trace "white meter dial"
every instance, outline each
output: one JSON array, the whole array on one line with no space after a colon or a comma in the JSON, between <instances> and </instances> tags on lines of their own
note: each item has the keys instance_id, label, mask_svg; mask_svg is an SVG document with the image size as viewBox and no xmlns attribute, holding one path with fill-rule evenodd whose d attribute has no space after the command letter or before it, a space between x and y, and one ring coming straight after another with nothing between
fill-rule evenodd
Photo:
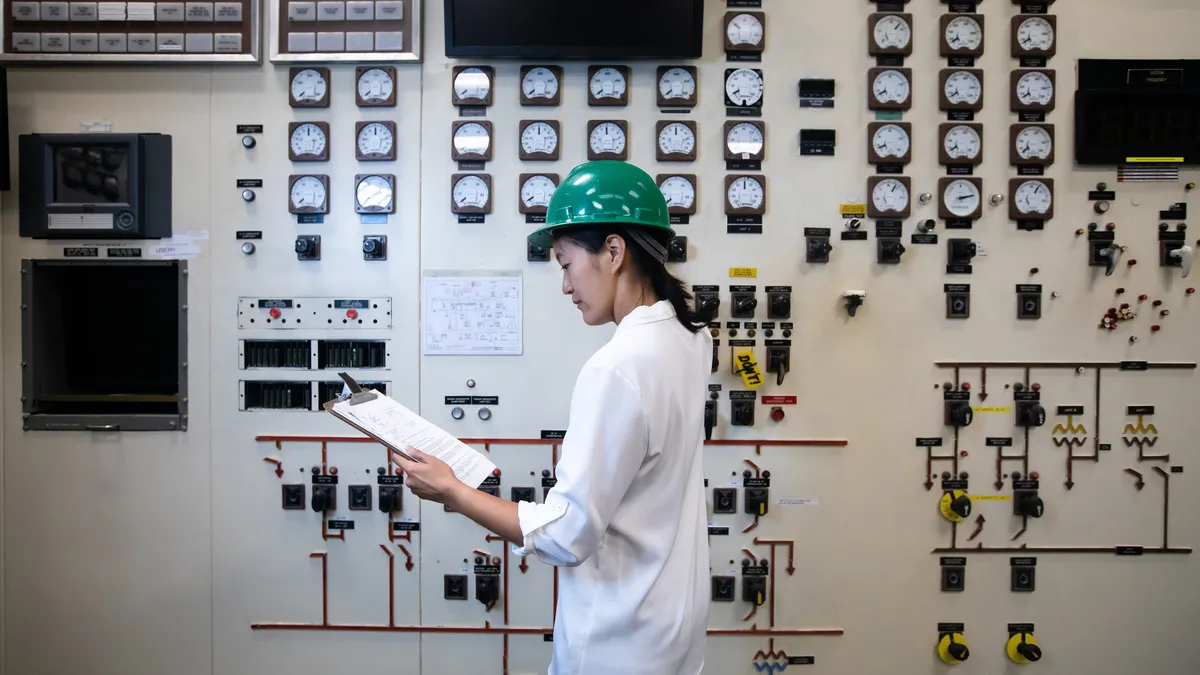
<instances>
[{"instance_id":1,"label":"white meter dial","mask_svg":"<svg viewBox=\"0 0 1200 675\"><path fill-rule=\"evenodd\" d=\"M555 183L546 175L539 174L531 176L525 180L521 187L521 200L526 209L538 208L544 211L556 189Z\"/></svg>"},{"instance_id":2,"label":"white meter dial","mask_svg":"<svg viewBox=\"0 0 1200 675\"><path fill-rule=\"evenodd\" d=\"M468 122L458 127L455 131L453 137L453 145L455 152L461 155L473 155L482 156L487 154L490 146L490 135L487 129L481 124L477 122Z\"/></svg>"},{"instance_id":3,"label":"white meter dial","mask_svg":"<svg viewBox=\"0 0 1200 675\"><path fill-rule=\"evenodd\" d=\"M730 19L726 26L726 36L728 43L734 46L756 46L762 43L764 39L764 26L758 17L749 13L741 13Z\"/></svg>"},{"instance_id":4,"label":"white meter dial","mask_svg":"<svg viewBox=\"0 0 1200 675\"><path fill-rule=\"evenodd\" d=\"M902 181L892 178L885 178L877 183L872 192L872 203L875 209L880 212L904 213L908 207L909 199L909 191Z\"/></svg>"},{"instance_id":5,"label":"white meter dial","mask_svg":"<svg viewBox=\"0 0 1200 675\"><path fill-rule=\"evenodd\" d=\"M658 84L661 97L667 100L689 100L695 95L696 87L696 80L688 70L681 68L672 68L663 73Z\"/></svg>"},{"instance_id":6,"label":"white meter dial","mask_svg":"<svg viewBox=\"0 0 1200 675\"><path fill-rule=\"evenodd\" d=\"M313 123L304 123L297 126L292 132L290 140L290 147L294 155L298 157L305 156L315 156L322 157L326 155L326 147L328 141L325 130Z\"/></svg>"},{"instance_id":7,"label":"white meter dial","mask_svg":"<svg viewBox=\"0 0 1200 675\"><path fill-rule=\"evenodd\" d=\"M983 87L977 75L969 71L960 70L949 73L944 88L944 95L947 102L954 105L963 104L974 105L979 102L983 94Z\"/></svg>"},{"instance_id":8,"label":"white meter dial","mask_svg":"<svg viewBox=\"0 0 1200 675\"><path fill-rule=\"evenodd\" d=\"M559 90L559 81L557 75L548 68L539 66L529 70L522 79L522 93L526 99L533 101L554 99Z\"/></svg>"},{"instance_id":9,"label":"white meter dial","mask_svg":"<svg viewBox=\"0 0 1200 675\"><path fill-rule=\"evenodd\" d=\"M900 71L889 69L878 73L873 82L872 92L877 102L882 103L903 103L909 100L911 90L909 79Z\"/></svg>"},{"instance_id":10,"label":"white meter dial","mask_svg":"<svg viewBox=\"0 0 1200 675\"><path fill-rule=\"evenodd\" d=\"M909 134L904 128L894 124L888 124L877 129L873 136L872 143L876 154L881 158L893 157L902 158L908 155L911 143Z\"/></svg>"},{"instance_id":11,"label":"white meter dial","mask_svg":"<svg viewBox=\"0 0 1200 675\"><path fill-rule=\"evenodd\" d=\"M658 147L663 155L688 155L694 152L696 141L695 135L689 126L679 122L674 122L665 126L658 135Z\"/></svg>"},{"instance_id":12,"label":"white meter dial","mask_svg":"<svg viewBox=\"0 0 1200 675\"><path fill-rule=\"evenodd\" d=\"M595 155L608 154L624 154L626 143L626 134L618 125L612 122L602 122L593 129L589 138L589 148Z\"/></svg>"},{"instance_id":13,"label":"white meter dial","mask_svg":"<svg viewBox=\"0 0 1200 675\"><path fill-rule=\"evenodd\" d=\"M875 25L873 32L873 39L876 46L881 49L904 49L910 44L912 36L911 27L903 17L898 15L888 15L881 18Z\"/></svg>"},{"instance_id":14,"label":"white meter dial","mask_svg":"<svg viewBox=\"0 0 1200 675\"><path fill-rule=\"evenodd\" d=\"M558 134L553 127L545 122L534 122L526 127L521 135L521 148L527 154L553 154L558 146Z\"/></svg>"},{"instance_id":15,"label":"white meter dial","mask_svg":"<svg viewBox=\"0 0 1200 675\"><path fill-rule=\"evenodd\" d=\"M325 76L317 70L312 68L305 68L296 73L292 78L290 85L290 91L293 102L301 104L312 104L326 99L328 92L328 82Z\"/></svg>"},{"instance_id":16,"label":"white meter dial","mask_svg":"<svg viewBox=\"0 0 1200 675\"><path fill-rule=\"evenodd\" d=\"M472 174L460 177L454 185L452 195L454 204L461 209L479 210L485 208L490 202L490 191L488 185L480 176Z\"/></svg>"},{"instance_id":17,"label":"white meter dial","mask_svg":"<svg viewBox=\"0 0 1200 675\"><path fill-rule=\"evenodd\" d=\"M1039 71L1030 71L1020 76L1016 85L1016 93L1018 101L1024 106L1044 106L1050 103L1054 95L1054 84L1046 73Z\"/></svg>"},{"instance_id":18,"label":"white meter dial","mask_svg":"<svg viewBox=\"0 0 1200 675\"><path fill-rule=\"evenodd\" d=\"M728 74L725 83L725 91L727 99L732 105L740 107L751 107L760 105L763 97L763 76L754 69L738 68Z\"/></svg>"},{"instance_id":19,"label":"white meter dial","mask_svg":"<svg viewBox=\"0 0 1200 675\"><path fill-rule=\"evenodd\" d=\"M944 38L946 45L953 50L971 51L978 50L982 43L984 34L981 26L975 18L970 16L959 16L950 21L945 29Z\"/></svg>"},{"instance_id":20,"label":"white meter dial","mask_svg":"<svg viewBox=\"0 0 1200 675\"><path fill-rule=\"evenodd\" d=\"M360 155L391 155L394 144L394 135L391 129L379 122L373 122L366 125L359 131L357 139L357 148Z\"/></svg>"},{"instance_id":21,"label":"white meter dial","mask_svg":"<svg viewBox=\"0 0 1200 675\"><path fill-rule=\"evenodd\" d=\"M946 188L943 195L943 202L947 211L956 217L965 218L974 214L981 204L981 196L978 187L971 181L960 179L951 182Z\"/></svg>"},{"instance_id":22,"label":"white meter dial","mask_svg":"<svg viewBox=\"0 0 1200 675\"><path fill-rule=\"evenodd\" d=\"M627 83L623 73L613 67L605 67L597 70L591 78L589 85L591 95L595 99L621 99L626 91Z\"/></svg>"},{"instance_id":23,"label":"white meter dial","mask_svg":"<svg viewBox=\"0 0 1200 675\"><path fill-rule=\"evenodd\" d=\"M327 196L327 182L321 177L310 175L304 175L293 178L289 195L289 211L293 213L328 213Z\"/></svg>"},{"instance_id":24,"label":"white meter dial","mask_svg":"<svg viewBox=\"0 0 1200 675\"><path fill-rule=\"evenodd\" d=\"M728 208L737 209L761 209L765 201L765 191L762 184L757 178L749 176L741 176L732 181L727 191L726 199Z\"/></svg>"},{"instance_id":25,"label":"white meter dial","mask_svg":"<svg viewBox=\"0 0 1200 675\"><path fill-rule=\"evenodd\" d=\"M1018 45L1025 51L1050 51L1054 47L1055 35L1054 27L1045 18L1038 16L1024 18L1017 29L1016 36Z\"/></svg>"},{"instance_id":26,"label":"white meter dial","mask_svg":"<svg viewBox=\"0 0 1200 675\"><path fill-rule=\"evenodd\" d=\"M395 92L395 84L392 74L381 68L370 68L359 76L357 84L357 91L360 101L368 105L376 105L393 99Z\"/></svg>"},{"instance_id":27,"label":"white meter dial","mask_svg":"<svg viewBox=\"0 0 1200 675\"><path fill-rule=\"evenodd\" d=\"M1015 204L1019 213L1027 215L1032 214L1044 215L1048 213L1053 203L1052 191L1044 182L1036 180L1028 180L1021 184L1015 192Z\"/></svg>"},{"instance_id":28,"label":"white meter dial","mask_svg":"<svg viewBox=\"0 0 1200 675\"><path fill-rule=\"evenodd\" d=\"M1053 149L1053 140L1051 134L1042 126L1030 126L1021 130L1018 134L1015 141L1015 148L1018 158L1025 160L1044 160L1049 158Z\"/></svg>"},{"instance_id":29,"label":"white meter dial","mask_svg":"<svg viewBox=\"0 0 1200 675\"><path fill-rule=\"evenodd\" d=\"M761 153L764 148L764 137L762 131L757 125L746 122L735 124L727 133L725 141L728 155L748 159Z\"/></svg>"},{"instance_id":30,"label":"white meter dial","mask_svg":"<svg viewBox=\"0 0 1200 675\"><path fill-rule=\"evenodd\" d=\"M393 182L383 175L368 175L360 177L356 189L356 212L363 213L394 213L394 191Z\"/></svg>"},{"instance_id":31,"label":"white meter dial","mask_svg":"<svg viewBox=\"0 0 1200 675\"><path fill-rule=\"evenodd\" d=\"M982 142L979 134L974 127L963 125L956 125L947 132L943 140L943 146L946 156L953 160L964 159L973 160L978 156L982 148Z\"/></svg>"},{"instance_id":32,"label":"white meter dial","mask_svg":"<svg viewBox=\"0 0 1200 675\"><path fill-rule=\"evenodd\" d=\"M669 208L685 209L691 209L695 202L695 187L690 179L678 175L674 175L666 178L662 183L660 187Z\"/></svg>"},{"instance_id":33,"label":"white meter dial","mask_svg":"<svg viewBox=\"0 0 1200 675\"><path fill-rule=\"evenodd\" d=\"M470 67L462 70L454 77L453 86L455 94L460 101L486 101L491 91L491 78L480 68Z\"/></svg>"}]
</instances>

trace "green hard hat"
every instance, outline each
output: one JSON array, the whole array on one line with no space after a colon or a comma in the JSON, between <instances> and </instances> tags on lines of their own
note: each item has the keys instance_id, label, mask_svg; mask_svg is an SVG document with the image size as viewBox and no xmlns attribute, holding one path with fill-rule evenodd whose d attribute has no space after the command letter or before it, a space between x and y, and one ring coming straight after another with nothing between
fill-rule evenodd
<instances>
[{"instance_id":1,"label":"green hard hat","mask_svg":"<svg viewBox=\"0 0 1200 675\"><path fill-rule=\"evenodd\" d=\"M530 243L549 250L553 242L553 231L573 227L612 224L642 226L664 246L675 235L670 223L667 203L660 189L646 172L632 164L620 161L605 160L588 162L575 167L558 186L552 196L547 208L546 223L527 237Z\"/></svg>"}]
</instances>

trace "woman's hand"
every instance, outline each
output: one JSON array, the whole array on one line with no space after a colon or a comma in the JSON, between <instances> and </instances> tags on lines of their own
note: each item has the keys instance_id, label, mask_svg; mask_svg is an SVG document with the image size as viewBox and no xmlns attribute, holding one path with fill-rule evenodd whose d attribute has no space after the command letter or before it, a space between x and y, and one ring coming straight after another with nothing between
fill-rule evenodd
<instances>
[{"instance_id":1,"label":"woman's hand","mask_svg":"<svg viewBox=\"0 0 1200 675\"><path fill-rule=\"evenodd\" d=\"M405 450L416 462L410 461L394 451L390 452L391 461L399 467L405 475L405 483L411 492L421 499L443 504L465 485L454 474L452 469L444 462L434 457L425 454L410 446Z\"/></svg>"}]
</instances>

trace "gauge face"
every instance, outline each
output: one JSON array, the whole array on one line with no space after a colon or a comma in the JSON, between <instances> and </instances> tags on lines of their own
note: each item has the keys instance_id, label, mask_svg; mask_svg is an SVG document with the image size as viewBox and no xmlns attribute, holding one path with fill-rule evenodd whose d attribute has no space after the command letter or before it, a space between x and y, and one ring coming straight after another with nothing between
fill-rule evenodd
<instances>
[{"instance_id":1,"label":"gauge face","mask_svg":"<svg viewBox=\"0 0 1200 675\"><path fill-rule=\"evenodd\" d=\"M385 155L391 153L394 142L393 132L385 125L379 122L373 122L364 126L360 131L357 138L357 145L360 155Z\"/></svg>"},{"instance_id":2,"label":"gauge face","mask_svg":"<svg viewBox=\"0 0 1200 675\"><path fill-rule=\"evenodd\" d=\"M764 148L764 138L761 130L754 124L743 122L732 127L727 134L726 141L726 146L730 154L747 158L759 154Z\"/></svg>"},{"instance_id":3,"label":"gauge face","mask_svg":"<svg viewBox=\"0 0 1200 675\"><path fill-rule=\"evenodd\" d=\"M696 84L694 77L688 70L681 68L672 68L664 72L659 82L659 93L665 99L670 100L675 99L688 100L695 94Z\"/></svg>"},{"instance_id":4,"label":"gauge face","mask_svg":"<svg viewBox=\"0 0 1200 675\"><path fill-rule=\"evenodd\" d=\"M901 72L894 70L885 70L877 75L873 84L873 94L878 102L885 103L902 103L908 100L910 93L910 85L907 77Z\"/></svg>"},{"instance_id":5,"label":"gauge face","mask_svg":"<svg viewBox=\"0 0 1200 675\"><path fill-rule=\"evenodd\" d=\"M952 214L959 217L967 217L973 214L980 205L980 194L975 184L969 181L960 179L952 182L947 186L943 196L944 204L947 210Z\"/></svg>"},{"instance_id":6,"label":"gauge face","mask_svg":"<svg viewBox=\"0 0 1200 675\"><path fill-rule=\"evenodd\" d=\"M873 33L874 42L880 49L905 49L911 41L911 28L908 23L903 17L895 15L889 15L880 19L875 25Z\"/></svg>"},{"instance_id":7,"label":"gauge face","mask_svg":"<svg viewBox=\"0 0 1200 675\"><path fill-rule=\"evenodd\" d=\"M943 140L943 144L946 155L952 159L975 159L981 151L981 139L978 133L974 128L964 125L959 125L950 129L946 134Z\"/></svg>"},{"instance_id":8,"label":"gauge face","mask_svg":"<svg viewBox=\"0 0 1200 675\"><path fill-rule=\"evenodd\" d=\"M315 69L306 68L296 74L291 83L291 94L294 100L301 102L315 102L324 99L326 95L328 84L324 76Z\"/></svg>"},{"instance_id":9,"label":"gauge face","mask_svg":"<svg viewBox=\"0 0 1200 675\"><path fill-rule=\"evenodd\" d=\"M535 67L525 74L522 83L522 91L527 99L553 99L559 91L558 77L549 69L544 67Z\"/></svg>"},{"instance_id":10,"label":"gauge face","mask_svg":"<svg viewBox=\"0 0 1200 675\"><path fill-rule=\"evenodd\" d=\"M453 201L459 208L483 208L489 201L489 188L483 179L476 175L468 175L458 179L453 188Z\"/></svg>"},{"instance_id":11,"label":"gauge face","mask_svg":"<svg viewBox=\"0 0 1200 675\"><path fill-rule=\"evenodd\" d=\"M948 76L944 89L945 97L950 104L977 104L983 92L981 83L976 74L968 71L955 71Z\"/></svg>"},{"instance_id":12,"label":"gauge face","mask_svg":"<svg viewBox=\"0 0 1200 675\"><path fill-rule=\"evenodd\" d=\"M305 123L296 127L291 136L290 145L294 155L314 155L318 156L324 154L327 141L325 132L315 124Z\"/></svg>"},{"instance_id":13,"label":"gauge face","mask_svg":"<svg viewBox=\"0 0 1200 675\"><path fill-rule=\"evenodd\" d=\"M764 27L758 17L747 13L737 15L730 20L726 27L726 38L732 46L748 45L758 45L763 41Z\"/></svg>"},{"instance_id":14,"label":"gauge face","mask_svg":"<svg viewBox=\"0 0 1200 675\"><path fill-rule=\"evenodd\" d=\"M944 37L947 45L954 50L977 50L983 41L983 29L974 17L961 16L950 21L946 28Z\"/></svg>"},{"instance_id":15,"label":"gauge face","mask_svg":"<svg viewBox=\"0 0 1200 675\"><path fill-rule=\"evenodd\" d=\"M1053 140L1049 132L1044 127L1032 126L1022 129L1018 134L1015 142L1017 154L1021 159L1048 159L1053 148Z\"/></svg>"},{"instance_id":16,"label":"gauge face","mask_svg":"<svg viewBox=\"0 0 1200 675\"><path fill-rule=\"evenodd\" d=\"M878 182L872 192L872 202L876 210L883 212L892 212L903 213L907 208L909 199L908 190L902 182L893 178L888 178Z\"/></svg>"},{"instance_id":17,"label":"gauge face","mask_svg":"<svg viewBox=\"0 0 1200 675\"><path fill-rule=\"evenodd\" d=\"M1049 77L1043 72L1034 71L1022 75L1017 83L1016 90L1018 100L1024 105L1048 105L1052 99L1054 92L1054 86Z\"/></svg>"},{"instance_id":18,"label":"gauge face","mask_svg":"<svg viewBox=\"0 0 1200 675\"><path fill-rule=\"evenodd\" d=\"M742 176L732 181L727 191L727 204L734 209L760 209L764 202L764 190L762 185L757 179L747 176Z\"/></svg>"},{"instance_id":19,"label":"gauge face","mask_svg":"<svg viewBox=\"0 0 1200 675\"><path fill-rule=\"evenodd\" d=\"M1017 31L1017 42L1022 49L1028 51L1046 51L1053 47L1055 36L1053 26L1045 19L1041 17L1029 17L1022 21Z\"/></svg>"},{"instance_id":20,"label":"gauge face","mask_svg":"<svg viewBox=\"0 0 1200 675\"><path fill-rule=\"evenodd\" d=\"M910 146L910 140L908 132L898 125L888 124L877 129L872 140L875 153L882 158L891 157L902 158L908 154Z\"/></svg>"},{"instance_id":21,"label":"gauge face","mask_svg":"<svg viewBox=\"0 0 1200 675\"><path fill-rule=\"evenodd\" d=\"M321 211L325 209L327 194L326 187L323 181L313 176L302 176L293 183L290 193L290 202L293 210L306 210Z\"/></svg>"},{"instance_id":22,"label":"gauge face","mask_svg":"<svg viewBox=\"0 0 1200 675\"><path fill-rule=\"evenodd\" d=\"M691 181L681 176L671 176L664 180L660 188L669 207L674 207L686 209L691 208L695 200L695 188Z\"/></svg>"},{"instance_id":23,"label":"gauge face","mask_svg":"<svg viewBox=\"0 0 1200 675\"><path fill-rule=\"evenodd\" d=\"M740 68L730 73L725 82L726 96L734 105L744 107L757 105L761 100L763 95L763 77L752 69Z\"/></svg>"},{"instance_id":24,"label":"gauge face","mask_svg":"<svg viewBox=\"0 0 1200 675\"><path fill-rule=\"evenodd\" d=\"M466 68L455 76L453 84L455 95L462 100L485 100L489 93L491 84L490 79L484 71L478 68Z\"/></svg>"},{"instance_id":25,"label":"gauge face","mask_svg":"<svg viewBox=\"0 0 1200 675\"><path fill-rule=\"evenodd\" d=\"M550 154L554 152L558 143L558 136L553 127L545 122L534 122L525 128L521 135L521 146L523 151L528 154Z\"/></svg>"},{"instance_id":26,"label":"gauge face","mask_svg":"<svg viewBox=\"0 0 1200 675\"><path fill-rule=\"evenodd\" d=\"M1016 190L1014 200L1018 211L1023 214L1038 214L1045 215L1052 205L1052 193L1050 189L1045 183L1035 180L1023 182Z\"/></svg>"},{"instance_id":27,"label":"gauge face","mask_svg":"<svg viewBox=\"0 0 1200 675\"><path fill-rule=\"evenodd\" d=\"M625 134L619 126L611 122L604 122L597 125L590 134L589 145L593 153L600 154L604 153L613 154L619 154L624 151L626 141Z\"/></svg>"},{"instance_id":28,"label":"gauge face","mask_svg":"<svg viewBox=\"0 0 1200 675\"><path fill-rule=\"evenodd\" d=\"M455 130L453 138L453 146L456 152L460 154L485 155L490 145L490 135L484 126L476 122L470 122L460 126Z\"/></svg>"},{"instance_id":29,"label":"gauge face","mask_svg":"<svg viewBox=\"0 0 1200 675\"><path fill-rule=\"evenodd\" d=\"M663 154L691 154L695 147L695 135L689 127L679 122L674 122L664 127L658 136L658 147Z\"/></svg>"},{"instance_id":30,"label":"gauge face","mask_svg":"<svg viewBox=\"0 0 1200 675\"><path fill-rule=\"evenodd\" d=\"M387 178L377 175L370 175L359 181L356 190L356 198L359 208L364 211L383 212L391 212L394 193L392 184Z\"/></svg>"},{"instance_id":31,"label":"gauge face","mask_svg":"<svg viewBox=\"0 0 1200 675\"><path fill-rule=\"evenodd\" d=\"M394 82L391 75L385 70L378 68L371 68L363 73L358 80L357 89L359 97L364 101L370 103L376 103L388 100L394 94Z\"/></svg>"},{"instance_id":32,"label":"gauge face","mask_svg":"<svg viewBox=\"0 0 1200 675\"><path fill-rule=\"evenodd\" d=\"M556 188L552 180L544 175L535 175L528 178L521 187L521 197L523 204L527 207L546 207Z\"/></svg>"},{"instance_id":33,"label":"gauge face","mask_svg":"<svg viewBox=\"0 0 1200 675\"><path fill-rule=\"evenodd\" d=\"M590 82L590 92L594 99L619 99L624 96L627 84L623 75L619 70L609 67L604 67L596 71L593 75Z\"/></svg>"}]
</instances>

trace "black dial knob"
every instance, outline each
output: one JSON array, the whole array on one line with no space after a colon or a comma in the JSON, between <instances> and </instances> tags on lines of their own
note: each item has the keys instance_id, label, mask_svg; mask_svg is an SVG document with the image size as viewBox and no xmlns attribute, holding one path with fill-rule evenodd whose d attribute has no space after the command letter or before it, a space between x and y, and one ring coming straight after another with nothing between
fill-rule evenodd
<instances>
[{"instance_id":1,"label":"black dial knob","mask_svg":"<svg viewBox=\"0 0 1200 675\"><path fill-rule=\"evenodd\" d=\"M683 256L686 251L686 245L681 239L675 239L670 242L669 246L670 254L673 256Z\"/></svg>"},{"instance_id":2,"label":"black dial knob","mask_svg":"<svg viewBox=\"0 0 1200 675\"><path fill-rule=\"evenodd\" d=\"M297 239L295 243L295 253L307 253L310 248L310 242L305 239Z\"/></svg>"},{"instance_id":3,"label":"black dial knob","mask_svg":"<svg viewBox=\"0 0 1200 675\"><path fill-rule=\"evenodd\" d=\"M791 303L789 294L777 294L770 297L769 314L772 318L779 317L788 317L790 314Z\"/></svg>"},{"instance_id":4,"label":"black dial knob","mask_svg":"<svg viewBox=\"0 0 1200 675\"><path fill-rule=\"evenodd\" d=\"M1023 642L1016 647L1016 652L1031 662L1039 661L1042 655L1042 651L1039 646Z\"/></svg>"},{"instance_id":5,"label":"black dial knob","mask_svg":"<svg viewBox=\"0 0 1200 675\"><path fill-rule=\"evenodd\" d=\"M362 249L364 253L368 254L372 253L376 250L378 243L375 239L365 239L363 243Z\"/></svg>"},{"instance_id":6,"label":"black dial knob","mask_svg":"<svg viewBox=\"0 0 1200 675\"><path fill-rule=\"evenodd\" d=\"M956 660L961 662L966 661L969 657L969 649L966 645L956 642L954 642L952 637L952 641L948 648L948 653Z\"/></svg>"},{"instance_id":7,"label":"black dial knob","mask_svg":"<svg viewBox=\"0 0 1200 675\"><path fill-rule=\"evenodd\" d=\"M754 297L745 297L738 300L735 305L735 310L740 313L750 313L754 311L757 306L757 299Z\"/></svg>"},{"instance_id":8,"label":"black dial knob","mask_svg":"<svg viewBox=\"0 0 1200 675\"><path fill-rule=\"evenodd\" d=\"M951 511L961 518L965 519L970 515L972 506L970 497L964 494L953 499L950 506Z\"/></svg>"}]
</instances>

